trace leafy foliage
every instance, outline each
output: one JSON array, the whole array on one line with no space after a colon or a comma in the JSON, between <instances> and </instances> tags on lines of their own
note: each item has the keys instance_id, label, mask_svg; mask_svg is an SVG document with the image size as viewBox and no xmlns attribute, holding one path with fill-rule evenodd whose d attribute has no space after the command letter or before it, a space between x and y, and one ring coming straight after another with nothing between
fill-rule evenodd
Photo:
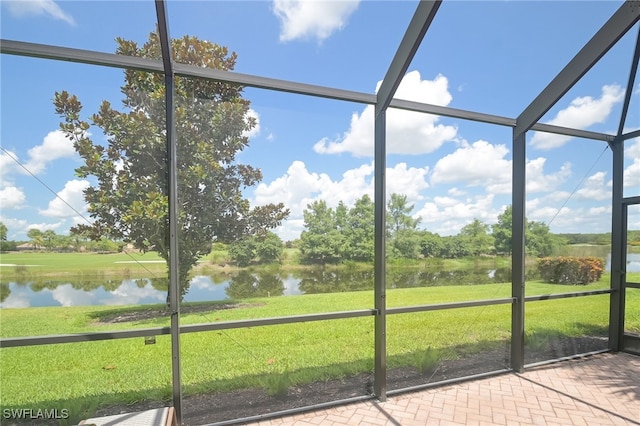
<instances>
[{"instance_id":1,"label":"leafy foliage","mask_svg":"<svg viewBox=\"0 0 640 426\"><path fill-rule=\"evenodd\" d=\"M512 210L510 206L498 217L498 222L491 227L476 218L460 230L459 235L443 236L424 230L418 229L419 221L410 215L414 205L407 205L407 196L393 193L387 205L387 259L415 259L432 257L451 258L473 257L498 254L511 254L512 234L511 228ZM349 261L369 262L374 259L374 205L369 196L365 195L356 201L354 207L349 210L341 201L336 209L329 208L325 201L316 201L308 205L304 212L305 228L301 235L300 246L302 261L322 264ZM527 221L525 245L529 256L548 256L556 252L560 246L564 244L564 240L550 233L548 226L541 222L533 222Z\"/></svg>"},{"instance_id":2,"label":"leafy foliage","mask_svg":"<svg viewBox=\"0 0 640 426\"><path fill-rule=\"evenodd\" d=\"M555 253L557 249L565 243L564 239L551 234L548 226L542 222L529 221L525 219L525 249L528 255L539 257L549 256ZM511 254L512 250L512 206L508 206L503 213L498 216L498 222L492 226L492 230L495 241L495 249L498 254Z\"/></svg>"},{"instance_id":3,"label":"leafy foliage","mask_svg":"<svg viewBox=\"0 0 640 426\"><path fill-rule=\"evenodd\" d=\"M249 265L254 260L259 259L260 263L272 263L279 262L283 252L283 242L274 232L266 232L265 234L244 237L230 244L229 249L229 255L235 261L238 266L244 267Z\"/></svg>"},{"instance_id":4,"label":"leafy foliage","mask_svg":"<svg viewBox=\"0 0 640 426\"><path fill-rule=\"evenodd\" d=\"M64 91L55 94L54 102L56 113L64 119L61 127L84 162L75 172L82 178L94 178L98 183L84 190L93 224L79 226L78 230L95 239L105 236L131 243L142 251L156 251L165 261L169 261L168 174L169 160L166 139L164 76L130 69L125 71L123 111L118 111L107 101L103 101L98 112L87 121L81 119L82 106L77 97ZM278 225L289 214L282 204L261 206L252 209L242 193L243 189L256 184L262 179L261 171L251 166L237 163L235 156L249 144L248 133L257 124L249 113L249 101L242 98L242 87L215 81L175 77L175 117L177 133L177 150L179 225L179 276L182 294L187 291L189 271L198 259L210 252L213 240L229 242L246 235L255 235ZM171 42L175 62L222 70L233 70L237 55L219 45L193 37L186 36ZM141 46L134 42L118 38L117 54L156 60L162 59L158 33L151 33L147 42ZM93 141L89 132L91 124L100 128L108 140L106 147Z\"/></svg>"},{"instance_id":5,"label":"leafy foliage","mask_svg":"<svg viewBox=\"0 0 640 426\"><path fill-rule=\"evenodd\" d=\"M338 227L336 219L336 214L334 210L328 207L324 200L319 200L309 204L303 213L305 230L301 234L300 250L302 259L307 262L324 264L336 262L341 259L342 246L344 241L344 236Z\"/></svg>"},{"instance_id":6,"label":"leafy foliage","mask_svg":"<svg viewBox=\"0 0 640 426\"><path fill-rule=\"evenodd\" d=\"M475 218L471 223L464 226L459 233L459 237L463 239L465 246L469 248L469 256L477 256L483 254L491 254L494 250L495 242L494 237L489 234L489 225L483 223L479 219Z\"/></svg>"},{"instance_id":7,"label":"leafy foliage","mask_svg":"<svg viewBox=\"0 0 640 426\"><path fill-rule=\"evenodd\" d=\"M567 284L579 284L583 285L598 281L604 270L604 265L602 259L591 257L546 257L538 260L538 269L543 280L550 283Z\"/></svg>"}]
</instances>

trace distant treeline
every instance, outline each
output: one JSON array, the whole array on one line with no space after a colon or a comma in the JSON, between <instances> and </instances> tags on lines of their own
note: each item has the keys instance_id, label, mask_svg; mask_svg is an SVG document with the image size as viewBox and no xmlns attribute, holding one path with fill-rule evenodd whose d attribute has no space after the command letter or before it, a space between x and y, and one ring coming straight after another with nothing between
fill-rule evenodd
<instances>
[{"instance_id":1,"label":"distant treeline","mask_svg":"<svg viewBox=\"0 0 640 426\"><path fill-rule=\"evenodd\" d=\"M608 245L611 243L611 232L606 233L566 233L554 234L566 241L566 244L572 245L577 244L585 244ZM640 230L629 230L627 233L627 241L629 245L640 245Z\"/></svg>"}]
</instances>

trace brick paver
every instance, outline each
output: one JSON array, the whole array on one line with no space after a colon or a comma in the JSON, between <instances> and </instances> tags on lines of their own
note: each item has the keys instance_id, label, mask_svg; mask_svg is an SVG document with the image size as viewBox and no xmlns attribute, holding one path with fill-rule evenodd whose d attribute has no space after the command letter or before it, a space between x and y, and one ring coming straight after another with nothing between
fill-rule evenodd
<instances>
[{"instance_id":1,"label":"brick paver","mask_svg":"<svg viewBox=\"0 0 640 426\"><path fill-rule=\"evenodd\" d=\"M602 354L585 358L568 361L528 370L521 374L513 373L480 380L404 394L388 398L386 402L368 401L255 423L250 425L283 426L322 425L391 425L410 426L433 425L640 425L640 357L627 354Z\"/></svg>"}]
</instances>

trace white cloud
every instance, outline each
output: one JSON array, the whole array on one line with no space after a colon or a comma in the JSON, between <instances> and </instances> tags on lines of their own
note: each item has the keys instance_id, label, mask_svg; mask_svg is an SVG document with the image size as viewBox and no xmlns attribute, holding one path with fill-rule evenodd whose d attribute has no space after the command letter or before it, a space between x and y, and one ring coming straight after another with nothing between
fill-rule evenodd
<instances>
[{"instance_id":1,"label":"white cloud","mask_svg":"<svg viewBox=\"0 0 640 426\"><path fill-rule=\"evenodd\" d=\"M387 154L421 154L433 152L446 142L455 139L457 132L457 127L437 124L439 117L432 115L390 108L387 112ZM334 140L325 137L314 145L314 151L323 154L333 154L348 152L355 156L373 156L374 151L374 106L368 104L361 113L354 113L351 118L350 128L341 137ZM419 71L412 71L405 75L396 93L396 98L437 105L447 105L451 102L452 97L448 90L448 79L440 74L433 80L422 80ZM376 93L381 83L377 82Z\"/></svg>"},{"instance_id":2,"label":"white cloud","mask_svg":"<svg viewBox=\"0 0 640 426\"><path fill-rule=\"evenodd\" d=\"M566 127L585 129L594 124L605 122L611 112L613 105L623 100L624 95L624 91L619 85L606 85L602 87L602 94L600 98L595 99L591 96L579 97L573 100L569 107L558 112L555 118L546 123ZM531 145L540 149L550 149L559 147L563 145L572 138L571 136L557 135L549 133L535 132L531 140Z\"/></svg>"},{"instance_id":3,"label":"white cloud","mask_svg":"<svg viewBox=\"0 0 640 426\"><path fill-rule=\"evenodd\" d=\"M433 201L424 203L413 216L420 218L422 226L429 231L443 235L454 235L459 233L461 228L476 218L485 223L490 223L495 222L500 212L492 207L494 197L493 193L480 196L467 198L463 200L450 197L435 197Z\"/></svg>"},{"instance_id":4,"label":"white cloud","mask_svg":"<svg viewBox=\"0 0 640 426\"><path fill-rule=\"evenodd\" d=\"M632 193L624 195L627 196L640 195L640 138L636 138L636 139L625 142L625 158L631 159L631 163L625 168L623 179L625 189L630 189Z\"/></svg>"},{"instance_id":5,"label":"white cloud","mask_svg":"<svg viewBox=\"0 0 640 426\"><path fill-rule=\"evenodd\" d=\"M406 195L409 202L410 203L423 199L420 192L429 186L426 180L427 175L429 170L428 167L421 168L407 167L406 163L398 163L392 168L387 168L386 175L386 188L387 196L394 193Z\"/></svg>"},{"instance_id":6,"label":"white cloud","mask_svg":"<svg viewBox=\"0 0 640 426\"><path fill-rule=\"evenodd\" d=\"M431 184L463 182L468 186L487 186L492 193L509 193L511 189L511 161L505 158L510 151L504 144L494 145L486 141L480 140L470 145L466 144L452 153L441 158L434 167L431 176Z\"/></svg>"},{"instance_id":7,"label":"white cloud","mask_svg":"<svg viewBox=\"0 0 640 426\"><path fill-rule=\"evenodd\" d=\"M55 223L51 224L49 223L45 223L29 224L26 231L28 232L28 230L33 229L37 229L43 232L49 230L54 230L54 231L59 229L63 227L64 221L62 221Z\"/></svg>"},{"instance_id":8,"label":"white cloud","mask_svg":"<svg viewBox=\"0 0 640 426\"><path fill-rule=\"evenodd\" d=\"M58 196L50 201L47 209L38 211L42 216L61 218L66 218L79 216L78 213L84 216L87 211L87 206L84 199L83 191L90 186L89 182L85 180L71 180L66 183L64 188L56 194Z\"/></svg>"},{"instance_id":9,"label":"white cloud","mask_svg":"<svg viewBox=\"0 0 640 426\"><path fill-rule=\"evenodd\" d=\"M15 152L3 150L0 154L0 186L9 185L12 183L8 182L6 177L13 173L19 167L15 160L18 160L18 156Z\"/></svg>"},{"instance_id":10,"label":"white cloud","mask_svg":"<svg viewBox=\"0 0 640 426\"><path fill-rule=\"evenodd\" d=\"M74 157L76 154L72 141L66 137L62 131L56 130L47 134L44 139L42 144L35 146L28 151L29 161L24 165L32 174L38 174L44 171L49 163L57 159Z\"/></svg>"},{"instance_id":11,"label":"white cloud","mask_svg":"<svg viewBox=\"0 0 640 426\"><path fill-rule=\"evenodd\" d=\"M285 240L297 238L303 229L303 212L307 205L316 200L325 200L330 207L336 207L341 200L349 207L359 198L366 194L373 198L374 163L364 164L357 168L345 171L339 180L334 180L327 174L308 171L304 161L294 161L290 166L285 174L269 183L260 183L254 191L254 204L259 205L281 202L291 211L290 218L276 232ZM409 202L413 203L421 199L419 192L428 187L425 177L428 172L428 168L408 167L406 163L399 163L391 168L387 168L387 196L394 192L406 194Z\"/></svg>"},{"instance_id":12,"label":"white cloud","mask_svg":"<svg viewBox=\"0 0 640 426\"><path fill-rule=\"evenodd\" d=\"M576 207L563 206L558 214L558 207L553 207L546 205L546 196L544 200L537 200L527 201L527 220L540 221L550 226L552 232L559 233L579 233L590 232L595 233L610 232L611 228L611 209L610 205L586 207L588 206ZM541 207L536 207L538 203Z\"/></svg>"},{"instance_id":13,"label":"white cloud","mask_svg":"<svg viewBox=\"0 0 640 426\"><path fill-rule=\"evenodd\" d=\"M13 240L24 239L25 235L29 228L28 222L24 219L18 219L9 217L2 215L0 218L0 222L6 225L8 229L7 240Z\"/></svg>"},{"instance_id":14,"label":"white cloud","mask_svg":"<svg viewBox=\"0 0 640 426\"><path fill-rule=\"evenodd\" d=\"M20 189L14 186L4 187L5 188L0 189L0 206L2 206L2 209L17 209L22 207L26 199L24 192Z\"/></svg>"},{"instance_id":15,"label":"white cloud","mask_svg":"<svg viewBox=\"0 0 640 426\"><path fill-rule=\"evenodd\" d=\"M438 160L431 175L431 183L434 185L446 183L463 183L468 187L483 186L488 193L497 194L509 194L512 190L512 161L505 158L509 152L508 148L501 144L495 145L483 140L479 140L470 145L465 143L462 147ZM551 191L566 180L571 173L570 163L565 163L556 173L544 174L545 158L540 157L533 160L529 160L526 165L527 187L527 192Z\"/></svg>"},{"instance_id":16,"label":"white cloud","mask_svg":"<svg viewBox=\"0 0 640 426\"><path fill-rule=\"evenodd\" d=\"M557 172L546 174L544 172L544 167L546 163L546 158L541 157L528 161L526 165L526 189L527 193L546 192L554 191L558 186L565 182L567 178L571 175L571 164L567 162L564 163Z\"/></svg>"},{"instance_id":17,"label":"white cloud","mask_svg":"<svg viewBox=\"0 0 640 426\"><path fill-rule=\"evenodd\" d=\"M454 187L452 188L451 188L446 192L450 195L454 197L458 197L462 196L466 194L466 192L459 189L459 188Z\"/></svg>"},{"instance_id":18,"label":"white cloud","mask_svg":"<svg viewBox=\"0 0 640 426\"><path fill-rule=\"evenodd\" d=\"M578 199L595 200L602 201L611 199L611 187L612 183L610 180L606 181L606 173L602 172L597 172L586 179L581 186L581 188L576 191L575 196Z\"/></svg>"},{"instance_id":19,"label":"white cloud","mask_svg":"<svg viewBox=\"0 0 640 426\"><path fill-rule=\"evenodd\" d=\"M22 0L20 1L5 1L3 2L7 7L12 15L18 17L36 15L47 15L55 19L64 21L73 26L76 25L75 21L72 16L62 10L56 2L52 0Z\"/></svg>"},{"instance_id":20,"label":"white cloud","mask_svg":"<svg viewBox=\"0 0 640 426\"><path fill-rule=\"evenodd\" d=\"M281 24L280 41L286 42L298 39L316 39L320 42L332 35L335 31L343 28L346 24L349 17L358 7L359 0L274 0L273 11Z\"/></svg>"}]
</instances>

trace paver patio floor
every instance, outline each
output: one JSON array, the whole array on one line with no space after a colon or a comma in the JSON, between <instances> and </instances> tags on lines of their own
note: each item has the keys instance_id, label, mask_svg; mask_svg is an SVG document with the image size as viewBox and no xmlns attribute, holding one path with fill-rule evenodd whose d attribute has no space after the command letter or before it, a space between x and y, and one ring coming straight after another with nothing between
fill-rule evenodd
<instances>
[{"instance_id":1,"label":"paver patio floor","mask_svg":"<svg viewBox=\"0 0 640 426\"><path fill-rule=\"evenodd\" d=\"M338 425L505 425L640 425L640 356L605 353L588 357L561 362L531 369L519 374L513 373L389 397L386 402L369 401L351 404L253 423L251 425L269 426Z\"/></svg>"}]
</instances>

